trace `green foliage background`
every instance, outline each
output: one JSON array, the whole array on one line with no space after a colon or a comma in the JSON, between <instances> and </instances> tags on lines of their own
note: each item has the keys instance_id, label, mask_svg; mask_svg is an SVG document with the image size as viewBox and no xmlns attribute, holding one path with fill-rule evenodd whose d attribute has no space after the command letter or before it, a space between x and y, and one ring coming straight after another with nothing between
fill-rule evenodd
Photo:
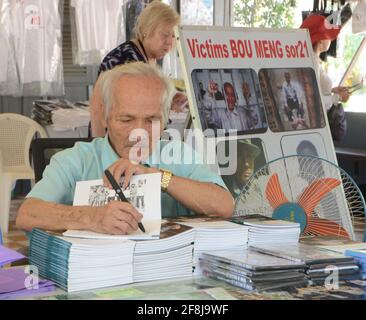
<instances>
[{"instance_id":1,"label":"green foliage background","mask_svg":"<svg viewBox=\"0 0 366 320\"><path fill-rule=\"evenodd\" d=\"M233 7L234 17L234 25L249 27L259 27L282 28L293 27L294 22L293 19L294 8L296 4L296 0L236 0Z\"/></svg>"}]
</instances>

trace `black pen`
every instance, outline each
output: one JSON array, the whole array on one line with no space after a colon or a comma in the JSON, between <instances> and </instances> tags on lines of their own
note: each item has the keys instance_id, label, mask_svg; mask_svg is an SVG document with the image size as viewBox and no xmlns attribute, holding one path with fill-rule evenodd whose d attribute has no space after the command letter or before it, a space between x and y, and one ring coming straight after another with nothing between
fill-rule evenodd
<instances>
[{"instance_id":1,"label":"black pen","mask_svg":"<svg viewBox=\"0 0 366 320\"><path fill-rule=\"evenodd\" d=\"M121 188L114 178L112 174L108 171L110 170L105 170L104 172L108 180L111 184L114 190L119 197L122 202L129 202L123 193L123 192ZM138 224L139 229L143 232L145 233L145 229L142 223L140 221Z\"/></svg>"}]
</instances>

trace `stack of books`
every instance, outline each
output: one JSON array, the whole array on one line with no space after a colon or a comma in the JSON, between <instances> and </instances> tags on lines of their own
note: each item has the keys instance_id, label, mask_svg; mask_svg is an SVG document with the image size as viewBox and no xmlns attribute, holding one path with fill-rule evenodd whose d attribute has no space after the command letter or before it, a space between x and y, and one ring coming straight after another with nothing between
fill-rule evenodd
<instances>
[{"instance_id":1,"label":"stack of books","mask_svg":"<svg viewBox=\"0 0 366 320\"><path fill-rule=\"evenodd\" d=\"M35 100L33 103L33 107L31 113L31 117L36 121L42 125L51 125L53 124L52 119L52 112L57 109L66 107L67 108L71 108L70 103L67 101L53 100Z\"/></svg>"},{"instance_id":2,"label":"stack of books","mask_svg":"<svg viewBox=\"0 0 366 320\"><path fill-rule=\"evenodd\" d=\"M67 100L36 100L33 102L33 106L31 114L32 119L33 119L42 125L52 125L56 131L63 131L76 128L76 127L87 126L90 120L90 116L89 105L87 101L85 102L80 101L78 102L71 102Z\"/></svg>"},{"instance_id":3,"label":"stack of books","mask_svg":"<svg viewBox=\"0 0 366 320\"><path fill-rule=\"evenodd\" d=\"M163 220L159 239L153 240L136 241L120 238L108 239L92 239L68 237L36 229L32 232L30 251L30 260L32 264L38 267L40 275L53 281L62 288L69 292L119 285L135 282L159 280L172 278L192 276L192 263L194 236L194 230L190 227Z\"/></svg>"},{"instance_id":4,"label":"stack of books","mask_svg":"<svg viewBox=\"0 0 366 320\"><path fill-rule=\"evenodd\" d=\"M236 286L249 290L255 290L259 291L276 289L288 287L293 287L306 286L308 282L306 279L304 272L305 265L300 262L296 262L263 254L247 249L230 249L232 250L219 251L212 253L203 253L200 259L200 264L204 275L216 279L221 280Z\"/></svg>"},{"instance_id":5,"label":"stack of books","mask_svg":"<svg viewBox=\"0 0 366 320\"><path fill-rule=\"evenodd\" d=\"M244 225L248 227L248 245L263 244L269 243L270 244L276 243L281 244L294 244L298 243L301 231L299 223L289 222L290 221L276 220L265 216L259 215L250 215L246 216L240 216L234 217L230 220L233 222Z\"/></svg>"},{"instance_id":6,"label":"stack of books","mask_svg":"<svg viewBox=\"0 0 366 320\"><path fill-rule=\"evenodd\" d=\"M247 246L248 231L247 227L214 217L201 217L197 218L178 218L173 221L194 228L194 240L193 263L193 271L195 275L201 274L199 258L203 252L213 252L219 250L238 248L246 248Z\"/></svg>"},{"instance_id":7,"label":"stack of books","mask_svg":"<svg viewBox=\"0 0 366 320\"><path fill-rule=\"evenodd\" d=\"M353 257L359 268L361 273L361 278L366 281L366 243L362 242L355 242L350 240L342 241L338 239L332 240L327 239L324 243L321 243L318 247L323 250L334 252L348 256Z\"/></svg>"},{"instance_id":8,"label":"stack of books","mask_svg":"<svg viewBox=\"0 0 366 320\"><path fill-rule=\"evenodd\" d=\"M349 280L360 279L360 275L359 268L354 259L338 253L326 251L311 245L300 243L296 245L256 245L249 247L258 252L300 263L306 264L305 273L310 281L315 284L324 284L326 279L335 272L337 273L338 280Z\"/></svg>"},{"instance_id":9,"label":"stack of books","mask_svg":"<svg viewBox=\"0 0 366 320\"><path fill-rule=\"evenodd\" d=\"M361 274L362 279L366 281L366 243L362 242L346 241L348 242L339 244L339 241L335 240L336 241L327 241L325 244L319 245L319 248L330 251L343 254L347 256L353 257L355 261L359 267Z\"/></svg>"},{"instance_id":10,"label":"stack of books","mask_svg":"<svg viewBox=\"0 0 366 320\"><path fill-rule=\"evenodd\" d=\"M190 227L162 220L160 239L156 240L136 241L134 253L133 270L133 282L149 281L181 277L192 276L192 262L194 235L194 230Z\"/></svg>"},{"instance_id":11,"label":"stack of books","mask_svg":"<svg viewBox=\"0 0 366 320\"><path fill-rule=\"evenodd\" d=\"M39 274L43 277L51 280L66 291L70 292L100 288L131 283L133 280L133 255L135 242L127 240L101 240L69 238L36 229L34 229L31 236L30 247L30 264L38 267Z\"/></svg>"}]
</instances>

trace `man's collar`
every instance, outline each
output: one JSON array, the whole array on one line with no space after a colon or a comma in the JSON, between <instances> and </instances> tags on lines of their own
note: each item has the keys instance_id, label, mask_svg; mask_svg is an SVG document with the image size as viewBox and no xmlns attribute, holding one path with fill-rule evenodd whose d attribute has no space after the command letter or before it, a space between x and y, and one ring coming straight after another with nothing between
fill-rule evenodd
<instances>
[{"instance_id":1,"label":"man's collar","mask_svg":"<svg viewBox=\"0 0 366 320\"><path fill-rule=\"evenodd\" d=\"M109 166L115 162L120 159L119 155L118 155L110 144L108 134L106 134L103 140L102 155L102 160L103 170L107 169Z\"/></svg>"}]
</instances>

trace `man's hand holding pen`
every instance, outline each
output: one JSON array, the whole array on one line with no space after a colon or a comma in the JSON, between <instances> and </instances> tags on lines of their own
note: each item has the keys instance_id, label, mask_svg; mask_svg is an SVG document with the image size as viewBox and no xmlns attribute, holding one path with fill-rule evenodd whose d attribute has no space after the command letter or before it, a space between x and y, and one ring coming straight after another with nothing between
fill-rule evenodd
<instances>
[{"instance_id":1,"label":"man's hand holding pen","mask_svg":"<svg viewBox=\"0 0 366 320\"><path fill-rule=\"evenodd\" d=\"M108 234L119 235L123 235L131 233L138 230L138 224L141 220L143 216L128 202L113 201L102 207L93 207L90 211L90 221L87 222L90 224L90 230L95 232Z\"/></svg>"},{"instance_id":2,"label":"man's hand holding pen","mask_svg":"<svg viewBox=\"0 0 366 320\"><path fill-rule=\"evenodd\" d=\"M111 184L117 184L116 181L120 181L121 177L124 176L123 190L129 185L131 177L135 174L143 174L161 172L155 168L150 168L142 165L134 164L128 160L120 158L107 169L110 173L109 177L103 175L104 186L115 190L121 201L110 201L107 205L100 207L91 207L86 223L89 225L88 229L94 232L117 235L124 235L129 234L139 229L145 233L145 229L141 222L143 217L141 213L124 197L122 190L116 190L117 186Z\"/></svg>"},{"instance_id":3,"label":"man's hand holding pen","mask_svg":"<svg viewBox=\"0 0 366 320\"><path fill-rule=\"evenodd\" d=\"M127 203L129 203L128 199L125 196L119 184L112 174L107 168L104 172L107 179L112 186L112 187L114 190L120 201ZM145 229L142 223L140 222L138 222L138 227L141 231L145 233Z\"/></svg>"}]
</instances>

